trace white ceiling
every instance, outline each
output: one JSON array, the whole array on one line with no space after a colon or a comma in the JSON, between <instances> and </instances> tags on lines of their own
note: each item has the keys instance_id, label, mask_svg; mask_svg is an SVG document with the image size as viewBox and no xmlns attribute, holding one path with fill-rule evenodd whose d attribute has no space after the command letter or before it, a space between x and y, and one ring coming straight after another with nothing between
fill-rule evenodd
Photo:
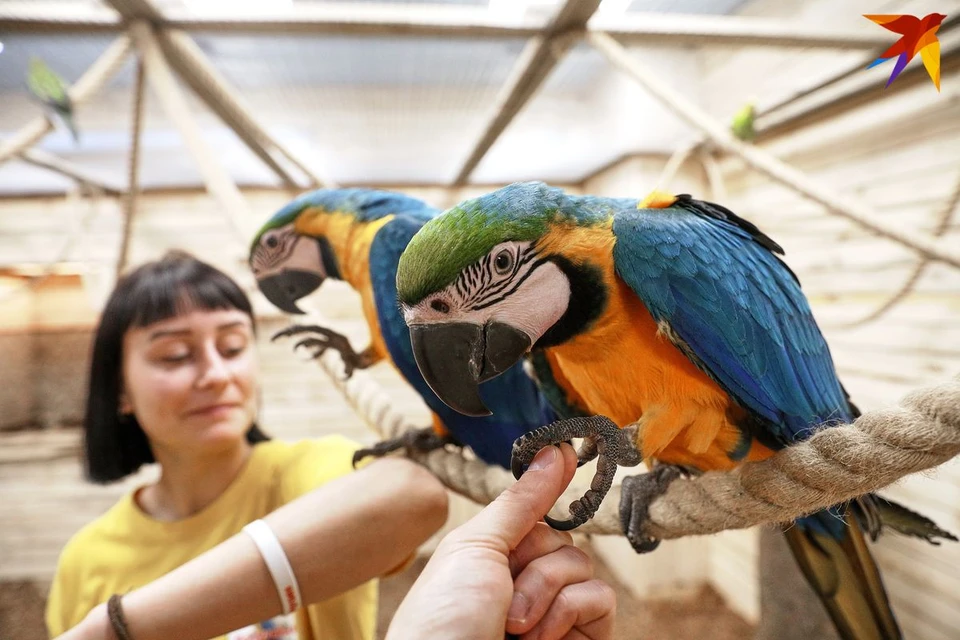
<instances>
[{"instance_id":1,"label":"white ceiling","mask_svg":"<svg viewBox=\"0 0 960 640\"><path fill-rule=\"evenodd\" d=\"M340 183L443 184L452 180L480 136L495 107L498 94L525 45L525 39L468 39L362 36L213 34L200 32L194 39L271 134ZM498 140L470 178L479 184L525 179L576 182L627 152L669 152L690 134L686 127L617 73L593 49L581 44L563 59L531 101ZM25 89L24 76L30 56L39 56L68 81L73 83L112 42L112 34L0 34L0 140L8 137L41 111ZM78 109L79 145L62 130L46 136L39 147L120 183L125 180L131 123L133 66L132 59L98 96ZM177 132L148 91L141 178L144 187L200 185L200 176ZM238 184L275 185L279 180L222 123L191 95L191 103L208 141ZM634 52L676 86L695 96L700 79L697 54L693 49L644 47ZM608 0L601 10L724 13L737 9L743 0ZM66 180L17 161L0 166L0 193L61 191ZM529 14L547 19L558 3L554 0L526 0ZM503 11L504 0L448 0L442 4L490 6L492 12ZM154 0L160 10L189 10L198 0ZM53 0L58 3L100 4L89 0Z\"/></svg>"}]
</instances>

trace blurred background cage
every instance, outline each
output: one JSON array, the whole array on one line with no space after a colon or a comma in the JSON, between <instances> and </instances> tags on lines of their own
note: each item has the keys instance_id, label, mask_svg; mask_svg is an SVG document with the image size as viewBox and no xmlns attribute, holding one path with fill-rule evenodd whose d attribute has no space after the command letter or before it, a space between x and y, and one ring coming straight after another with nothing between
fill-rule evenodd
<instances>
[{"instance_id":1,"label":"blurred background cage","mask_svg":"<svg viewBox=\"0 0 960 640\"><path fill-rule=\"evenodd\" d=\"M337 432L368 442L375 438L319 368L265 338L288 321L258 293L245 262L252 231L294 195L319 186L371 186L403 191L442 208L516 180L543 180L577 193L642 197L655 187L720 201L782 244L831 347L843 383L863 411L887 405L912 389L960 374L960 37L958 0L676 0L434 0L423 2L288 0L1 0L0 10L0 637L43 638L40 607L60 549L69 536L155 470L105 488L83 483L79 459L79 429L91 332L117 272L179 246L221 267L246 286L260 318L265 380L263 425L276 437L293 439ZM778 611L770 570L781 551L757 529L666 542L653 554L637 557L621 537L594 536L588 543L622 592L620 637L677 637L776 637L760 614ZM960 545L933 546L888 534L874 548L906 637L935 640L960 637ZM894 39L862 14L947 14L941 29L941 78L938 92L918 58L885 88L891 65L865 69ZM953 462L928 475L911 477L885 492L954 531L960 530L960 465ZM71 86L78 139L26 89L31 57L41 59ZM368 339L355 292L331 282L307 302L360 346ZM409 419L426 424L427 410L387 365L370 372ZM730 118L747 103L756 106L755 136L744 143L728 134ZM448 528L477 509L458 498ZM404 587L387 584L384 618Z\"/></svg>"}]
</instances>

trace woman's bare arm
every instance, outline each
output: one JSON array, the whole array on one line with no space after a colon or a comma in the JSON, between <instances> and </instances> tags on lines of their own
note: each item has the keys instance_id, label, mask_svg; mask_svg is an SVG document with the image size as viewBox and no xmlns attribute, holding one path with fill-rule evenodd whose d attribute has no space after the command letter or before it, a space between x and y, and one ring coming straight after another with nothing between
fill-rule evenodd
<instances>
[{"instance_id":1,"label":"woman's bare arm","mask_svg":"<svg viewBox=\"0 0 960 640\"><path fill-rule=\"evenodd\" d=\"M349 590L398 566L446 521L447 492L431 473L409 461L395 458L377 461L361 470L330 482L264 517L280 541L293 568L305 603L317 602ZM132 636L137 640L178 638L204 640L274 616L282 611L277 591L257 547L247 535L240 533L157 580L122 597L123 609ZM94 609L79 625L59 638L69 640L114 638L108 624L105 604Z\"/></svg>"}]
</instances>

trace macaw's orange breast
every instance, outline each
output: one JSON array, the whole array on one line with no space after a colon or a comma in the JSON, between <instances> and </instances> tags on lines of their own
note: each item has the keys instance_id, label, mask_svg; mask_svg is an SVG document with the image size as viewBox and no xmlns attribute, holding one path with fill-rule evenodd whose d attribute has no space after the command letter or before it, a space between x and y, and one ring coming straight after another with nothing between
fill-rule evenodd
<instances>
[{"instance_id":1,"label":"macaw's orange breast","mask_svg":"<svg viewBox=\"0 0 960 640\"><path fill-rule=\"evenodd\" d=\"M773 454L770 450L749 439L737 425L743 421L746 413L717 384L701 371L661 332L647 309L629 287L612 273L612 264L608 272L611 294L603 314L589 330L559 346L548 348L548 357L561 385L572 391L592 413L606 415L621 427L638 422L638 444L644 458L704 469L730 469L745 459L761 459Z\"/></svg>"}]
</instances>

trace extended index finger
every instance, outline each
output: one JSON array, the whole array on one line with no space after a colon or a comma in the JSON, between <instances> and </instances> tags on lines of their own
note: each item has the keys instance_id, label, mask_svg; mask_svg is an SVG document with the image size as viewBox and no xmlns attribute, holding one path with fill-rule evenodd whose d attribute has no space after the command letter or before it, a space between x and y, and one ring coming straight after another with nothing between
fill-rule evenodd
<instances>
[{"instance_id":1,"label":"extended index finger","mask_svg":"<svg viewBox=\"0 0 960 640\"><path fill-rule=\"evenodd\" d=\"M517 546L538 521L551 509L571 480L576 470L576 453L570 445L565 443L559 446L547 446L539 452L521 478L506 490L476 516L460 528L460 534L465 537L481 537L495 541L501 545L505 554Z\"/></svg>"}]
</instances>

